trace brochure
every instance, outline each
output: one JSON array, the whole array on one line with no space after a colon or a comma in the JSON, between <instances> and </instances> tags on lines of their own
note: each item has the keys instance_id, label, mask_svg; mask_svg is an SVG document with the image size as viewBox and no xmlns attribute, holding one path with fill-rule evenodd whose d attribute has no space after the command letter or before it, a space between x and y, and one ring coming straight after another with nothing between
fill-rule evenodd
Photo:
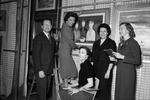
<instances>
[{"instance_id":1,"label":"brochure","mask_svg":"<svg viewBox=\"0 0 150 100\"><path fill-rule=\"evenodd\" d=\"M113 52L115 52L111 49L104 49L105 52L110 56L114 57Z\"/></svg>"}]
</instances>

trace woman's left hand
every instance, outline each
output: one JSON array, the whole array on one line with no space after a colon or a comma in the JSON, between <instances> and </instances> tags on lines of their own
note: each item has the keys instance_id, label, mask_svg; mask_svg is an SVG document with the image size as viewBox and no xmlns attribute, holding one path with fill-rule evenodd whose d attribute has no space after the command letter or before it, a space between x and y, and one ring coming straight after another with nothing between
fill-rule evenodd
<instances>
[{"instance_id":1,"label":"woman's left hand","mask_svg":"<svg viewBox=\"0 0 150 100\"><path fill-rule=\"evenodd\" d=\"M113 53L116 58L120 59L124 59L124 55L119 54L121 53L115 52L117 53Z\"/></svg>"},{"instance_id":2,"label":"woman's left hand","mask_svg":"<svg viewBox=\"0 0 150 100\"><path fill-rule=\"evenodd\" d=\"M110 61L116 61L118 60L113 57L109 56Z\"/></svg>"},{"instance_id":3,"label":"woman's left hand","mask_svg":"<svg viewBox=\"0 0 150 100\"><path fill-rule=\"evenodd\" d=\"M72 95L79 92L79 89L71 88L73 89L68 90L70 95Z\"/></svg>"},{"instance_id":4,"label":"woman's left hand","mask_svg":"<svg viewBox=\"0 0 150 100\"><path fill-rule=\"evenodd\" d=\"M110 74L110 70L106 70L108 71L106 72L104 78L107 79L109 78Z\"/></svg>"}]
</instances>

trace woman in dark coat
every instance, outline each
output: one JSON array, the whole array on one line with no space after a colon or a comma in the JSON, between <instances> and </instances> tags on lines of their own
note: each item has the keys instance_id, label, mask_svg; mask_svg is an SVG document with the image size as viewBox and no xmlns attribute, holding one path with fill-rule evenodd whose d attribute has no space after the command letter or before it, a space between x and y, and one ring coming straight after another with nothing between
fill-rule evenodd
<instances>
[{"instance_id":1,"label":"woman in dark coat","mask_svg":"<svg viewBox=\"0 0 150 100\"><path fill-rule=\"evenodd\" d=\"M141 64L141 50L139 45L137 41L134 39L135 35L134 30L130 23L122 23L121 22L119 32L120 30L120 36L121 36L123 40L119 45L118 52L114 54L117 59L117 66L116 81L115 96L115 100L135 100L135 96L136 78L136 70L135 66Z\"/></svg>"},{"instance_id":2,"label":"woman in dark coat","mask_svg":"<svg viewBox=\"0 0 150 100\"><path fill-rule=\"evenodd\" d=\"M106 49L113 49L111 50L116 51L116 44L113 40L109 38L110 33L111 35L111 30L109 26L110 25L108 25L104 23L98 26L98 32L100 36L100 39L94 42L93 47L93 65L95 73L95 75L100 81L99 90L96 96L97 99L100 100L110 100L111 96L111 91L112 77L112 73L113 61L112 63L109 59L109 55L103 50Z\"/></svg>"},{"instance_id":3,"label":"woman in dark coat","mask_svg":"<svg viewBox=\"0 0 150 100\"><path fill-rule=\"evenodd\" d=\"M72 57L72 49L76 48L77 46L73 40L73 30L72 28L76 22L77 22L78 18L77 14L72 12L68 12L64 18L64 22L62 26L61 34L60 47L59 51L60 63L60 71L61 77L64 81L64 87L67 87L68 83L68 79L73 78L77 76L77 71L75 63Z\"/></svg>"}]
</instances>

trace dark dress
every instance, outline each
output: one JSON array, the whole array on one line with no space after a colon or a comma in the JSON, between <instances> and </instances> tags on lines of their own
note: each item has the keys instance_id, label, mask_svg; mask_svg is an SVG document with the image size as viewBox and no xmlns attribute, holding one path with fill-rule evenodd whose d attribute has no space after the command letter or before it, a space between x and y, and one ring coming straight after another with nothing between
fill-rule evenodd
<instances>
[{"instance_id":1,"label":"dark dress","mask_svg":"<svg viewBox=\"0 0 150 100\"><path fill-rule=\"evenodd\" d=\"M135 94L136 78L136 70L135 66L140 64L141 62L141 50L139 44L132 38L131 38L127 40L122 43L119 44L118 52L121 54L125 56L126 57L122 60L118 60L117 65L116 81L115 96L115 100L135 100Z\"/></svg>"},{"instance_id":2,"label":"dark dress","mask_svg":"<svg viewBox=\"0 0 150 100\"><path fill-rule=\"evenodd\" d=\"M116 51L116 43L112 40L109 38L108 38L102 43L104 44L100 45L100 39L94 42L93 47L93 56L92 61L93 59L93 65L95 73L95 75L100 81L99 90L101 90L97 92L96 98L99 100L110 100L111 96L111 92L112 76L112 70L111 70L109 79L106 79L104 78L107 70L109 66L110 63L114 63L110 61L109 58L108 53L107 55L105 51L104 53L104 49L110 49L110 48L114 51Z\"/></svg>"},{"instance_id":3,"label":"dark dress","mask_svg":"<svg viewBox=\"0 0 150 100\"><path fill-rule=\"evenodd\" d=\"M79 85L78 86L79 88L85 85L86 83L87 85L87 79L93 77L94 79L94 72L93 67L88 59L84 61L85 62L80 65L81 68L79 72L79 83L78 81ZM93 96L93 95L83 91L81 91L72 95L70 95L69 96L68 91L62 90L61 88L60 93L61 100L91 100Z\"/></svg>"},{"instance_id":4,"label":"dark dress","mask_svg":"<svg viewBox=\"0 0 150 100\"><path fill-rule=\"evenodd\" d=\"M76 46L75 42L73 40L73 33L74 35L73 31L72 27L71 27L66 23L64 23L62 27L61 34L60 47L59 51L60 65L60 72L61 76L63 79L67 79L72 78L77 76L77 71L75 63L72 57L72 48L73 50Z\"/></svg>"}]
</instances>

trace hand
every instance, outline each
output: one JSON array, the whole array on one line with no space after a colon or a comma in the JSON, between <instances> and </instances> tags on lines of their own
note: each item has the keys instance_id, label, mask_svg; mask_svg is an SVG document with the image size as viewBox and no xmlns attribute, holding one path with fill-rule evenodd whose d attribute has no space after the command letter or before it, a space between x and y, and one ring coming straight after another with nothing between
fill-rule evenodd
<instances>
[{"instance_id":1,"label":"hand","mask_svg":"<svg viewBox=\"0 0 150 100\"><path fill-rule=\"evenodd\" d=\"M40 78L44 78L45 76L45 75L44 71L39 71L39 76Z\"/></svg>"},{"instance_id":2,"label":"hand","mask_svg":"<svg viewBox=\"0 0 150 100\"><path fill-rule=\"evenodd\" d=\"M124 55L119 54L121 53L116 52L114 53L113 53L116 58L120 59L124 59Z\"/></svg>"},{"instance_id":3,"label":"hand","mask_svg":"<svg viewBox=\"0 0 150 100\"><path fill-rule=\"evenodd\" d=\"M110 61L117 61L117 59L113 58L115 57L109 56Z\"/></svg>"},{"instance_id":4,"label":"hand","mask_svg":"<svg viewBox=\"0 0 150 100\"><path fill-rule=\"evenodd\" d=\"M108 71L106 72L104 78L107 79L109 78L110 74L110 70L106 70Z\"/></svg>"},{"instance_id":5,"label":"hand","mask_svg":"<svg viewBox=\"0 0 150 100\"><path fill-rule=\"evenodd\" d=\"M73 88L69 90L68 90L70 95L72 95L79 92L79 89Z\"/></svg>"}]
</instances>

